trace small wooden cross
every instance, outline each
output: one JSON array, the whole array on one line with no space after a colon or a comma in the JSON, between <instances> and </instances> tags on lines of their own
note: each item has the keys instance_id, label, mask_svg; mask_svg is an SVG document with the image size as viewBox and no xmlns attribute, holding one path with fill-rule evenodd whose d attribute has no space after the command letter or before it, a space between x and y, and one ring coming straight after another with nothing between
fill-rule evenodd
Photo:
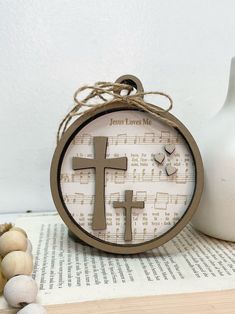
<instances>
[{"instance_id":1,"label":"small wooden cross","mask_svg":"<svg viewBox=\"0 0 235 314\"><path fill-rule=\"evenodd\" d=\"M92 230L101 230L106 229L105 199L105 168L118 169L123 170L127 170L127 157L114 158L106 159L106 153L107 143L108 137L97 136L99 137L94 137L94 159L85 158L77 157L73 157L72 162L72 166L73 170L78 170L82 169L95 168L95 196L93 217L92 226Z\"/></svg>"},{"instance_id":2,"label":"small wooden cross","mask_svg":"<svg viewBox=\"0 0 235 314\"><path fill-rule=\"evenodd\" d=\"M124 237L125 241L131 241L132 239L132 208L139 208L143 209L144 207L144 201L133 201L133 190L126 190L125 193L125 200L124 202L114 201L113 203L113 207L116 208L124 208L125 210L126 221L125 226L125 233Z\"/></svg>"}]
</instances>

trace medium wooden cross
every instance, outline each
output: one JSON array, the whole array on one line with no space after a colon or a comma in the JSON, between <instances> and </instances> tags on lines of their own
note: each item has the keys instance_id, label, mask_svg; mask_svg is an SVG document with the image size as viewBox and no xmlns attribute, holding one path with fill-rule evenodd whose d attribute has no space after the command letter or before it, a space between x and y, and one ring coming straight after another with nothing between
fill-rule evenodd
<instances>
[{"instance_id":1,"label":"medium wooden cross","mask_svg":"<svg viewBox=\"0 0 235 314\"><path fill-rule=\"evenodd\" d=\"M79 157L73 157L72 162L72 168L75 170L94 168L95 170L95 196L93 217L92 226L92 230L101 230L106 229L105 199L105 168L118 169L123 170L127 170L127 157L114 158L106 159L106 153L107 143L108 137L97 136L99 137L94 137L94 159L83 158Z\"/></svg>"},{"instance_id":2,"label":"medium wooden cross","mask_svg":"<svg viewBox=\"0 0 235 314\"><path fill-rule=\"evenodd\" d=\"M132 208L139 208L143 209L144 207L144 201L133 201L133 190L126 190L125 193L125 200L124 202L114 201L113 203L113 207L116 208L124 208L125 210L126 221L125 224L125 233L124 237L125 241L131 241L132 239Z\"/></svg>"}]
</instances>

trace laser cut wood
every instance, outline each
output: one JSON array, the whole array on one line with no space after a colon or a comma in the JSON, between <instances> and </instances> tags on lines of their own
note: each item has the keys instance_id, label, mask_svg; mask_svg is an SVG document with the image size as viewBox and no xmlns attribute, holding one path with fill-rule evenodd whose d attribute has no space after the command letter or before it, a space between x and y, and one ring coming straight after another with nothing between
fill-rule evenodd
<instances>
[{"instance_id":1,"label":"laser cut wood","mask_svg":"<svg viewBox=\"0 0 235 314\"><path fill-rule=\"evenodd\" d=\"M167 165L165 169L166 169L166 172L168 176L171 176L177 172L177 168L173 166L169 165Z\"/></svg>"},{"instance_id":2,"label":"laser cut wood","mask_svg":"<svg viewBox=\"0 0 235 314\"><path fill-rule=\"evenodd\" d=\"M163 120L150 116L145 112L124 100L102 105L91 112L87 111L76 119L66 131L58 144L53 157L51 168L51 188L53 199L60 215L72 233L82 241L94 247L108 252L120 254L135 254L158 247L177 235L185 225L189 222L199 203L203 187L203 165L198 147L189 131L176 117L156 106L159 110L159 114L162 118L173 122L172 130L177 133L175 137L170 136L170 132L153 127L161 121L164 126ZM173 227L166 229L159 237L152 232L150 240L140 237L142 242L135 243L129 240L118 242L125 226L120 225L120 216L115 216L115 209L110 206L113 195L119 201L117 194L130 189L136 191L136 196L149 200L140 212L149 217L151 225L159 226L160 222L157 215L163 213L166 204L175 204L179 195L171 191L173 181L180 187L186 182L193 182L194 188L190 196L190 200L183 214ZM117 160L120 156L127 155L125 149L119 150L118 143L125 145L133 145L136 152L144 155L149 142L154 149L141 159L141 171L135 170L131 173L121 173L111 170L106 172L108 181L104 182L104 170L100 171L103 184L99 188L94 185L94 176L87 173L86 177L91 183L95 191L84 192L78 189L75 193L80 197L83 208L83 215L88 222L89 230L84 227L84 223L79 223L79 204L73 201L72 205L76 210L75 214L70 212L70 203L66 203L66 196L69 200L72 195L65 195L62 168L63 164L70 164L71 168L66 176L66 186L73 183L75 188L78 181L84 186L84 176L78 176L79 169L97 168L96 155L94 155L97 135L102 139L101 152L98 159L102 159L102 169L113 167L113 159ZM194 169L193 177L178 171L177 176L170 176L166 174L164 163L158 164L155 154L162 145L172 163L175 156L165 149L165 145L169 145L168 137L172 140L171 144L182 145L177 139L182 138L190 156ZM105 182L110 190L105 195L106 203L109 207L109 215L105 224L105 215L101 214L101 225L98 221L98 228L109 227L112 218L117 225L119 235L113 231L109 232L92 231L97 227L96 223L90 223L93 214L88 217L85 212L87 204L83 199L93 200L89 210L93 210L96 196L98 197L98 205L102 197ZM92 123L100 118L109 114L109 122L118 125L120 132L114 136L103 131L96 134L96 130L91 131L92 135L84 134L83 130L87 127L92 130ZM150 179L155 185L150 194L155 196L155 202L149 208L149 202L153 199L142 194L141 188L134 187L137 180L147 185ZM127 133L121 126L133 121L135 116L139 116L139 121L131 126L136 130L136 135ZM141 91L139 81L135 81L135 77L126 76L120 80L137 87L137 91ZM78 157L80 152L83 153L84 141L93 149L84 158ZM142 124L143 129L146 125L146 135L138 134L137 126ZM169 191L162 191L158 188L162 181L166 187L169 181ZM70 149L74 145L79 148L75 154L69 155ZM101 206L97 206L97 211L105 214L104 201ZM109 160L106 156L107 139L110 145L108 153L113 157ZM118 190L111 190L114 180L118 185ZM135 167L135 162L139 168L140 162L133 159L131 167ZM125 168L123 162L119 165L114 161L115 169L119 167ZM147 119L152 121L151 130L146 123ZM150 165L148 170L144 168L146 162ZM149 210L154 212L154 216L149 216ZM128 120L128 111L131 115L132 120ZM126 111L127 117L121 119ZM126 239L130 239L130 232L128 233ZM133 231L132 240L136 236ZM132 224L137 222L132 218ZM95 156L88 159L88 155ZM100 194L101 198L96 195Z\"/></svg>"},{"instance_id":3,"label":"laser cut wood","mask_svg":"<svg viewBox=\"0 0 235 314\"><path fill-rule=\"evenodd\" d=\"M155 155L154 158L156 160L158 164L162 164L165 158L165 155L163 153L159 153Z\"/></svg>"},{"instance_id":4,"label":"laser cut wood","mask_svg":"<svg viewBox=\"0 0 235 314\"><path fill-rule=\"evenodd\" d=\"M95 199L93 216L92 229L95 230L101 230L106 229L105 201L105 169L107 168L123 170L127 169L127 157L114 158L106 159L106 155L107 143L108 138L99 136L100 137L94 137L94 159L83 158L79 157L73 157L72 163L72 167L74 170L78 170L91 168L95 168Z\"/></svg>"},{"instance_id":5,"label":"laser cut wood","mask_svg":"<svg viewBox=\"0 0 235 314\"><path fill-rule=\"evenodd\" d=\"M116 201L113 202L113 207L116 208L124 208L125 212L126 221L125 224L125 232L124 237L125 241L131 241L132 239L132 208L139 208L143 209L144 207L144 201L133 201L133 190L126 190L125 193L125 200L124 202Z\"/></svg>"},{"instance_id":6,"label":"laser cut wood","mask_svg":"<svg viewBox=\"0 0 235 314\"><path fill-rule=\"evenodd\" d=\"M164 147L166 152L171 155L175 150L175 145L173 144L166 144L168 145L164 145L166 146Z\"/></svg>"}]
</instances>

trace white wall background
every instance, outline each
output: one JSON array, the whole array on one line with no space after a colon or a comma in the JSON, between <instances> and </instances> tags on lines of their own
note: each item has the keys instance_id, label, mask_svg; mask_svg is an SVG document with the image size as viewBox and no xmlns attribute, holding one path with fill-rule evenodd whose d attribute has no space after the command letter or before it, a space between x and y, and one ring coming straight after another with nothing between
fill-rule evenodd
<instances>
[{"instance_id":1,"label":"white wall background","mask_svg":"<svg viewBox=\"0 0 235 314\"><path fill-rule=\"evenodd\" d=\"M69 0L71 1L23 0L4 1L0 0L0 212L10 212L32 210L53 210L54 206L50 196L49 181L49 171L51 159L55 145L55 140L58 123L72 105L72 94L78 86L85 83L92 83L98 80L114 80L121 75L129 73L136 75L141 79L146 90L159 90L168 92L174 98L174 108L172 112L186 124L197 138L200 129L204 129L211 116L217 112L222 105L226 94L229 71L230 59L235 53L235 1L196 0L116 1Z\"/></svg>"}]
</instances>

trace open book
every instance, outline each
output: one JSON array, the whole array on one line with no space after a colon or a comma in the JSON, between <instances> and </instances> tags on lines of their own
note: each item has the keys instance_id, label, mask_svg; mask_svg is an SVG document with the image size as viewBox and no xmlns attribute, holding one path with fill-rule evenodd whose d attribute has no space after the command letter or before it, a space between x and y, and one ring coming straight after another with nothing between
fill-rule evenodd
<instances>
[{"instance_id":1,"label":"open book","mask_svg":"<svg viewBox=\"0 0 235 314\"><path fill-rule=\"evenodd\" d=\"M33 276L37 282L39 287L38 301L44 305L61 304L77 304L88 301L135 297L173 295L211 291L217 291L235 289L235 243L221 241L208 237L197 232L189 225L177 236L163 246L148 252L135 255L114 255L102 252L73 240L68 235L67 228L57 214L46 214L42 215L32 215L20 218L16 221L16 225L26 230L33 245L34 265ZM8 308L2 296L0 302L0 313L15 313L2 310Z\"/></svg>"}]
</instances>

